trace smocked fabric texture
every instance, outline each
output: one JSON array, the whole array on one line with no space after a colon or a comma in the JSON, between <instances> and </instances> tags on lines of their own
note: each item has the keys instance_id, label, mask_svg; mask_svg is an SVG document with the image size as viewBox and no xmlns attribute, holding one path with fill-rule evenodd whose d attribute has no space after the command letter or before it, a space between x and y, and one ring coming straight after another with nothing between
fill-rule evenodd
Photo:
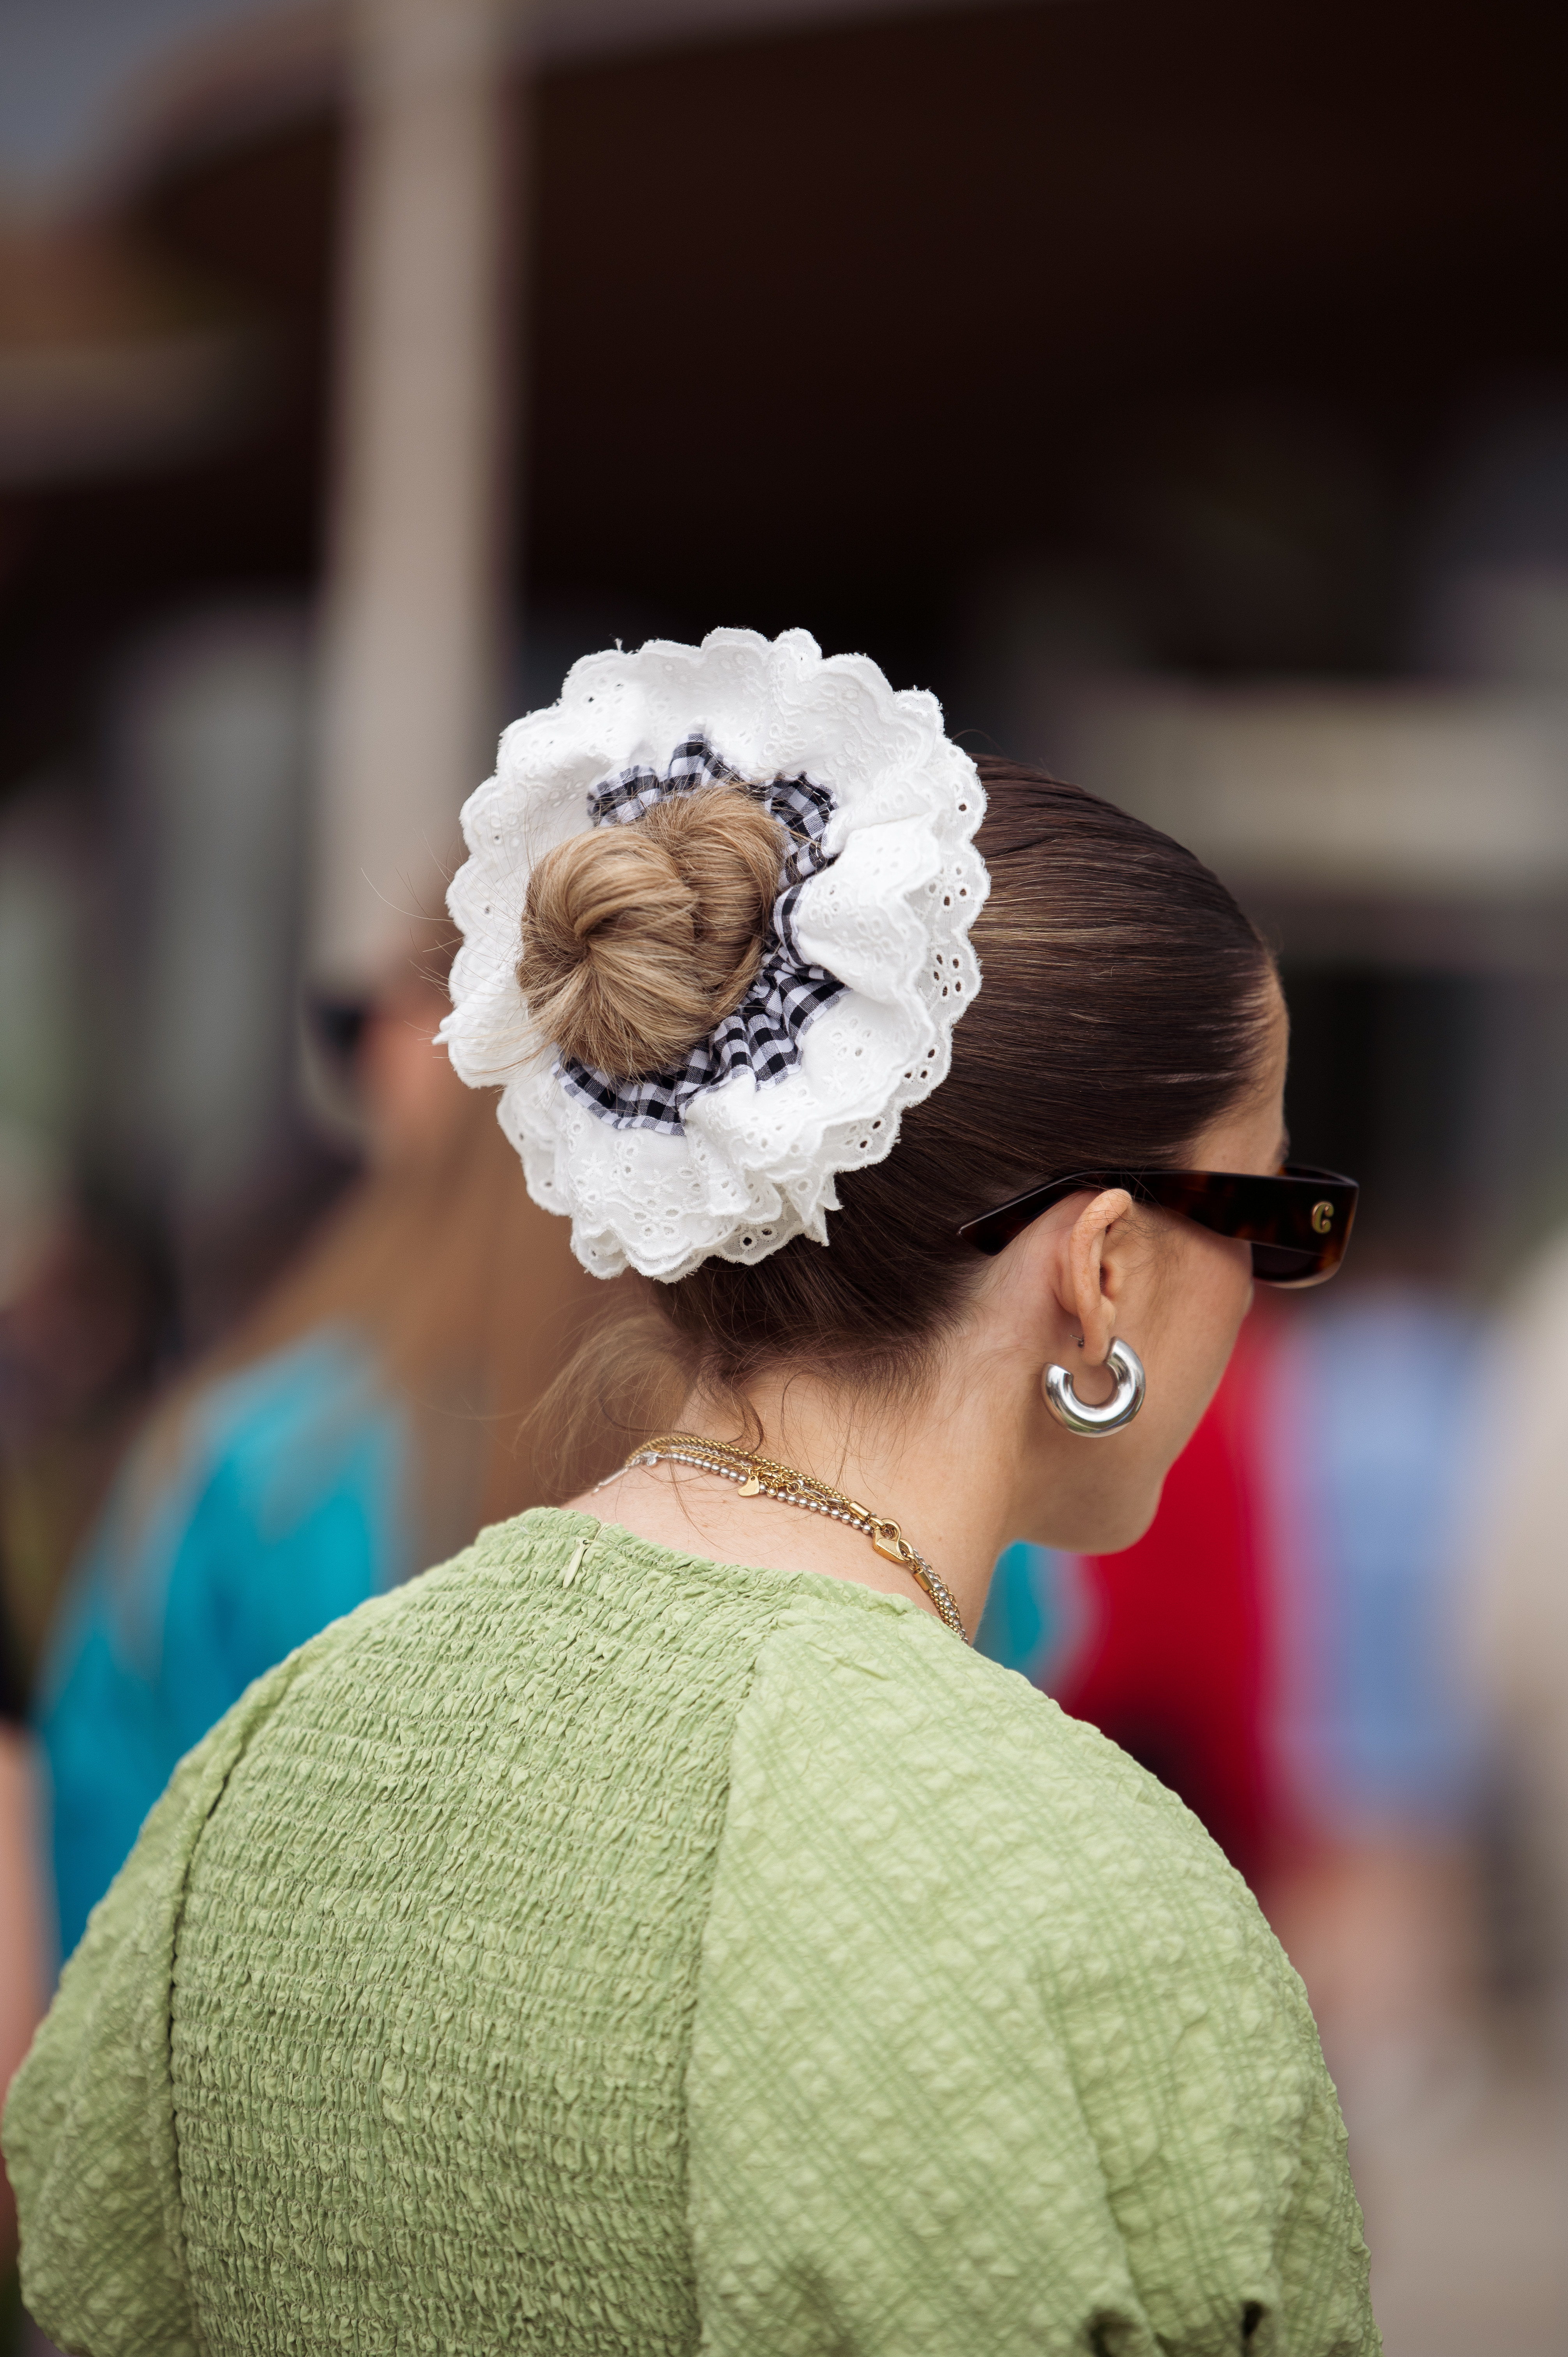
<instances>
[{"instance_id":1,"label":"smocked fabric texture","mask_svg":"<svg viewBox=\"0 0 1568 2357\"><path fill-rule=\"evenodd\" d=\"M758 802L779 823L789 846L781 858L778 895L770 912L768 938L757 973L738 1006L673 1067L648 1076L621 1081L575 1058L558 1058L553 1074L564 1089L614 1127L680 1134L687 1103L700 1092L746 1072L758 1087L775 1084L800 1063L800 1041L811 1021L844 987L834 976L803 960L793 922L803 882L830 863L822 841L833 808L831 792L804 775L759 782L745 780L699 733L682 741L663 771L638 765L593 787L586 797L590 822L596 826L634 823L670 797L720 784L741 790Z\"/></svg>"},{"instance_id":2,"label":"smocked fabric texture","mask_svg":"<svg viewBox=\"0 0 1568 2357\"><path fill-rule=\"evenodd\" d=\"M825 657L805 630L773 640L729 629L690 647L660 640L586 656L572 667L556 705L514 722L501 738L496 773L464 805L466 859L447 899L465 941L452 969L453 1008L439 1033L459 1074L473 1085L501 1087L499 1114L537 1204L572 1219L574 1250L585 1268L609 1277L628 1267L671 1282L714 1255L754 1264L801 1232L825 1243L839 1174L882 1161L897 1140L903 1111L928 1097L950 1070L952 1029L983 985L970 934L989 887L975 839L985 801L973 760L944 736L940 705L928 693L894 690L875 664L859 654ZM792 1061L774 1037L761 1061L717 1051L702 1084L680 1095L660 1082L643 1109L607 1104L589 1080L574 1089L554 1047L536 1037L517 974L529 876L545 852L590 827L620 777L632 778L632 799L668 776L671 748L695 743L733 779L810 784L832 796L817 867L784 894L789 971L808 1000L765 1008L766 1027L791 1044Z\"/></svg>"},{"instance_id":3,"label":"smocked fabric texture","mask_svg":"<svg viewBox=\"0 0 1568 2357\"><path fill-rule=\"evenodd\" d=\"M340 1621L265 1676L182 1765L72 1963L8 2104L5 2147L22 2209L24 2296L49 2334L90 2357L419 2352L857 2357L1046 2352L1375 2352L1365 2253L1337 2110L1301 1989L1240 1881L1182 1806L1110 1744L902 1600L822 1577L696 1562L576 1515L542 1511L485 1534L467 1555Z\"/></svg>"}]
</instances>

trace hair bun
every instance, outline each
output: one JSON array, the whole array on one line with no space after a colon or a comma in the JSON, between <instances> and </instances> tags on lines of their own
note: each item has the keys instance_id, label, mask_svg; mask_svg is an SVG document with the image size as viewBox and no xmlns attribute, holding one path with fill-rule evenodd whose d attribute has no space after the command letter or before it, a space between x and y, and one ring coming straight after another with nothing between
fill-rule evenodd
<instances>
[{"instance_id":1,"label":"hair bun","mask_svg":"<svg viewBox=\"0 0 1568 2357\"><path fill-rule=\"evenodd\" d=\"M668 797L635 822L594 828L558 845L539 861L530 878L522 920L522 952L516 973L534 1026L562 1054L622 1081L653 1072L678 1061L738 1005L758 970L785 847L780 828L761 803L738 788L721 786Z\"/></svg>"}]
</instances>

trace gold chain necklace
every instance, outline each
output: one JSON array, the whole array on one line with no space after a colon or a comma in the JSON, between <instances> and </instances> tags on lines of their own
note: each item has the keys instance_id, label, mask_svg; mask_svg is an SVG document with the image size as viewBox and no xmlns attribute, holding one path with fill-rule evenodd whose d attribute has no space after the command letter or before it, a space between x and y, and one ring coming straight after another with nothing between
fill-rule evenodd
<instances>
[{"instance_id":1,"label":"gold chain necklace","mask_svg":"<svg viewBox=\"0 0 1568 2357\"><path fill-rule=\"evenodd\" d=\"M841 1491L808 1474L731 1445L695 1435L677 1433L657 1437L629 1454L623 1469L628 1470L662 1461L686 1464L736 1481L743 1497L765 1495L809 1512L824 1514L863 1531L881 1556L902 1566L926 1592L944 1623L966 1643L967 1635L955 1601L940 1577L904 1536L897 1523L880 1517Z\"/></svg>"}]
</instances>

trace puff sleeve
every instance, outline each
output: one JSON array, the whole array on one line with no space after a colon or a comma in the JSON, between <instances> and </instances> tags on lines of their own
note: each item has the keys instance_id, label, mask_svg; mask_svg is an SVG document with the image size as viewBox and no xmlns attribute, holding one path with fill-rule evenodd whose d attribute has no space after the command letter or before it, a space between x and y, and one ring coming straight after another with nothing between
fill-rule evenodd
<instances>
[{"instance_id":1,"label":"puff sleeve","mask_svg":"<svg viewBox=\"0 0 1568 2357\"><path fill-rule=\"evenodd\" d=\"M20 2216L22 2289L29 2312L62 2348L105 2357L199 2357L203 2347L185 2276L169 2041L175 1952L188 1870L200 1834L256 1724L294 1673L296 1656L262 1680L178 1766L121 1872L96 1909L10 2093L4 2117L4 2148Z\"/></svg>"},{"instance_id":2,"label":"puff sleeve","mask_svg":"<svg viewBox=\"0 0 1568 2357\"><path fill-rule=\"evenodd\" d=\"M919 1617L844 1631L785 1628L765 1647L735 1737L729 1804L703 1948L688 2091L691 2222L704 2352L791 2357L995 2357L1073 2351L1136 2357L1243 2350L1297 2357L1369 2357L1380 2346L1367 2299L1367 2258L1338 2113L1302 1991L1244 1887L1185 1808L1105 1740Z\"/></svg>"}]
</instances>

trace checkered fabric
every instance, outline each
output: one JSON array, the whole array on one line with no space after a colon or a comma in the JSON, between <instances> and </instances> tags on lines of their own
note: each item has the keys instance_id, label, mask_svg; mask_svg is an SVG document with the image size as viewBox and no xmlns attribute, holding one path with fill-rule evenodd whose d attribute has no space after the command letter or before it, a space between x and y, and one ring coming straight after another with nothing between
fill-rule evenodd
<instances>
[{"instance_id":1,"label":"checkered fabric","mask_svg":"<svg viewBox=\"0 0 1568 2357\"><path fill-rule=\"evenodd\" d=\"M832 862L822 843L834 804L829 790L802 774L759 785L742 777L720 758L703 735L697 734L682 740L663 773L645 766L629 769L590 788L586 807L593 825L631 823L671 795L720 784L738 787L762 802L789 838L771 918L770 940L755 979L740 1005L676 1066L622 1082L573 1059L559 1059L553 1074L564 1089L614 1127L680 1133L686 1106L694 1096L748 1069L761 1086L785 1078L800 1062L799 1040L814 1017L846 987L822 968L803 962L793 927L803 883Z\"/></svg>"}]
</instances>

